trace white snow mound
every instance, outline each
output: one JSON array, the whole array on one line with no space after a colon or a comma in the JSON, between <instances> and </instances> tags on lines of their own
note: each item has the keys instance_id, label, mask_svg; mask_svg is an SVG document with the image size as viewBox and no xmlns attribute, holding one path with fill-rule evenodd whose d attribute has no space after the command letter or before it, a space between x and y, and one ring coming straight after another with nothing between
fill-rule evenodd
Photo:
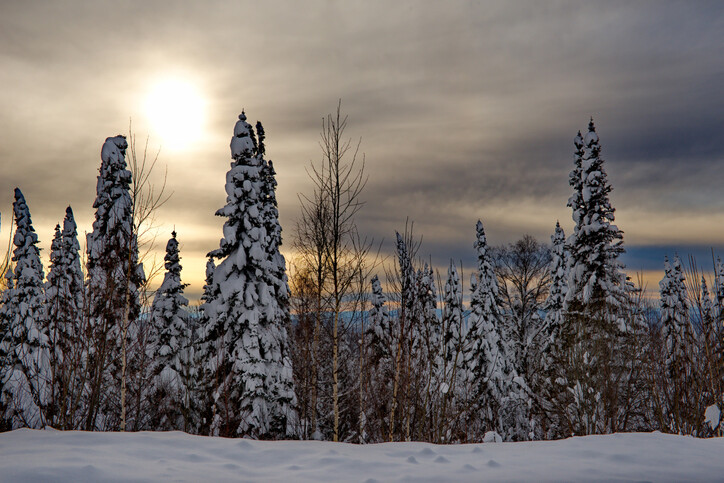
<instances>
[{"instance_id":1,"label":"white snow mound","mask_svg":"<svg viewBox=\"0 0 724 483\"><path fill-rule=\"evenodd\" d=\"M0 434L0 478L3 482L38 481L72 482L81 481L213 481L217 482L234 481L411 481L616 481L620 480L683 481L720 481L724 472L724 438L704 439L656 433L635 433L580 437L557 441L491 444L437 445L422 443L394 443L362 445L312 441L283 441L271 442L194 436L179 432L101 433L47 431L23 429Z\"/></svg>"}]
</instances>

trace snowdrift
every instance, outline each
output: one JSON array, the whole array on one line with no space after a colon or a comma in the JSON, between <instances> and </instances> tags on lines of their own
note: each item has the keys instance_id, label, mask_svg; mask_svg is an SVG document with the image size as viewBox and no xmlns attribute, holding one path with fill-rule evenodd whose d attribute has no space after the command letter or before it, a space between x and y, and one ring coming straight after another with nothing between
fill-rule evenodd
<instances>
[{"instance_id":1,"label":"snowdrift","mask_svg":"<svg viewBox=\"0 0 724 483\"><path fill-rule=\"evenodd\" d=\"M24 429L0 434L0 481L55 481L63 482L90 481L118 482L135 481L283 481L287 483L301 481L491 481L722 481L724 477L724 438L706 440L658 433L636 433L581 437L549 442L497 443L443 446L424 443L394 443L363 445L308 441L285 441L269 442L194 436L179 432L103 433L45 431Z\"/></svg>"}]
</instances>

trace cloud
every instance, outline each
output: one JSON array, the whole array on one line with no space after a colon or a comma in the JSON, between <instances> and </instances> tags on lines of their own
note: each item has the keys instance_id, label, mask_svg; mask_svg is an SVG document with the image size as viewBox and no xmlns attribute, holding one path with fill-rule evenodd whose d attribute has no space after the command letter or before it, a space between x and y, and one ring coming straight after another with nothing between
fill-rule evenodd
<instances>
[{"instance_id":1,"label":"cloud","mask_svg":"<svg viewBox=\"0 0 724 483\"><path fill-rule=\"evenodd\" d=\"M721 148L724 102L720 92L724 61L719 51L724 42L724 6L717 2L686 3L462 2L240 2L106 2L5 2L0 22L0 204L6 232L13 187L22 187L45 247L66 204L72 204L82 229L89 230L100 149L104 138L127 130L130 117L140 137L150 130L141 103L154 79L170 72L192 78L206 94L208 111L205 138L186 152L161 151L161 164L168 164L168 185L175 195L158 217L162 234L176 226L180 237L186 232L186 279L196 284L203 279L203 254L218 244L221 220L212 215L224 202L223 180L229 163L228 142L236 116L243 107L252 120L262 119L268 134L267 148L278 172L280 213L287 245L298 210L297 193L312 189L304 168L320 159L318 136L322 117L335 109L338 98L349 115L349 137L362 142L369 181L363 197L368 201L358 220L363 231L378 240L391 240L409 216L436 263L445 264L448 258L471 259L474 222L482 218L492 243L511 242L527 232L546 242L557 219L570 228L567 176L572 164L572 138L593 115L599 129L619 222L630 248L665 243L720 243L724 199Z\"/></svg>"}]
</instances>

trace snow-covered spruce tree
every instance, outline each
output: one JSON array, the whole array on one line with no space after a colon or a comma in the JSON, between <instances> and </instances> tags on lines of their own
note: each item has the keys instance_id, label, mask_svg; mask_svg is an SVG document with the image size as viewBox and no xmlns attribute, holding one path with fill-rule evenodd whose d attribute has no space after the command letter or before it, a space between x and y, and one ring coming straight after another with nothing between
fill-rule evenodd
<instances>
[{"instance_id":1,"label":"snow-covered spruce tree","mask_svg":"<svg viewBox=\"0 0 724 483\"><path fill-rule=\"evenodd\" d=\"M724 264L718 256L715 265L715 294L714 294L716 309L717 324L720 328L724 328Z\"/></svg>"},{"instance_id":2,"label":"snow-covered spruce tree","mask_svg":"<svg viewBox=\"0 0 724 483\"><path fill-rule=\"evenodd\" d=\"M599 139L592 120L585 138L581 139L580 132L575 139L575 166L570 176L570 183L575 191L567 204L573 208L574 231L567 243L569 251L568 274L568 290L565 301L564 350L567 354L566 384L572 397L559 409L566 412L570 433L581 434L622 430L621 423L627 421L617 398L623 393L617 385L626 385L630 381L614 376L625 372L625 342L626 322L622 314L627 301L627 282L618 258L623 252L622 233L614 223L614 210L609 199L611 189L600 153Z\"/></svg>"},{"instance_id":3,"label":"snow-covered spruce tree","mask_svg":"<svg viewBox=\"0 0 724 483\"><path fill-rule=\"evenodd\" d=\"M190 363L190 338L188 332L189 325L187 309L188 301L183 292L186 285L181 282L181 268L176 232L173 231L166 247L164 280L158 289L152 302L150 319L151 325L149 337L150 349L155 356L153 364L154 386L154 405L156 414L152 425L157 430L189 429L188 406L188 388L184 376Z\"/></svg>"},{"instance_id":4,"label":"snow-covered spruce tree","mask_svg":"<svg viewBox=\"0 0 724 483\"><path fill-rule=\"evenodd\" d=\"M684 275L679 256L675 255L671 263L666 258L664 266L665 274L660 283L661 317L662 336L665 345L668 406L666 413L669 417L667 430L682 434L692 434L704 418L697 418L699 402L694 387L698 381L695 352L697 346L694 331L689 314L690 304L687 294Z\"/></svg>"},{"instance_id":5,"label":"snow-covered spruce tree","mask_svg":"<svg viewBox=\"0 0 724 483\"><path fill-rule=\"evenodd\" d=\"M537 382L532 382L533 390L542 397L543 410L545 414L545 437L549 439L565 433L560 415L555 412L561 406L555 402L560 398L562 392L567 392L565 381L567 361L564 346L562 330L565 322L564 317L564 310L568 276L568 255L565 243L565 234L557 221L555 230L551 238L551 260L549 266L550 283L548 296L543 307L546 313L541 336L542 345L541 350L541 372Z\"/></svg>"},{"instance_id":6,"label":"snow-covered spruce tree","mask_svg":"<svg viewBox=\"0 0 724 483\"><path fill-rule=\"evenodd\" d=\"M611 189L600 153L601 149L593 121L591 119L588 132L585 137L581 157L580 132L574 141L576 148L576 167L571 174L570 184L574 189L574 194L569 200L569 206L573 207L574 232L568 240L570 253L569 262L569 288L566 299L570 311L604 304L616 307L621 305L625 297L623 266L617 258L623 253L623 233L613 224L615 211L609 200ZM580 172L578 167L580 155Z\"/></svg>"},{"instance_id":7,"label":"snow-covered spruce tree","mask_svg":"<svg viewBox=\"0 0 724 483\"><path fill-rule=\"evenodd\" d=\"M414 278L413 293L409 298L413 304L411 311L412 316L409 334L410 374L411 380L410 389L412 397L412 411L405 422L411 429L406 439L432 441L437 427L437 418L440 401L440 392L435 379L442 335L441 322L437 315L437 293L433 269L426 262L423 267L415 271Z\"/></svg>"},{"instance_id":8,"label":"snow-covered spruce tree","mask_svg":"<svg viewBox=\"0 0 724 483\"><path fill-rule=\"evenodd\" d=\"M194 398L199 408L197 433L202 434L209 434L211 430L211 424L215 417L215 406L213 396L218 384L217 377L220 373L220 362L224 355L223 346L223 321L212 313L212 302L220 296L219 286L214 285L213 276L216 266L213 258L209 257L206 264L205 279L199 315L197 334L198 340L195 359L197 363L198 371L197 390Z\"/></svg>"},{"instance_id":9,"label":"snow-covered spruce tree","mask_svg":"<svg viewBox=\"0 0 724 483\"><path fill-rule=\"evenodd\" d=\"M86 355L84 325L85 316L84 297L84 276L81 268L80 247L77 235L77 227L71 207L67 207L62 229L57 224L54 238L51 244L50 265L45 288L46 314L50 339L53 350L51 354L51 365L53 369L52 425L59 429L75 429L81 424L79 410L83 387Z\"/></svg>"},{"instance_id":10,"label":"snow-covered spruce tree","mask_svg":"<svg viewBox=\"0 0 724 483\"><path fill-rule=\"evenodd\" d=\"M87 237L87 292L90 314L90 341L88 367L88 392L85 404L85 430L106 430L119 428L121 423L122 397L123 337L126 332L125 322L136 320L140 312L139 287L145 280L142 264L138 264L138 245L133 220L133 205L130 189L132 176L126 165L125 155L128 145L125 137L120 135L106 139L101 151L102 160L97 183L97 195L93 206L96 210L93 230Z\"/></svg>"},{"instance_id":11,"label":"snow-covered spruce tree","mask_svg":"<svg viewBox=\"0 0 724 483\"><path fill-rule=\"evenodd\" d=\"M460 441L464 428L460 426L461 420L457 413L459 401L465 401L464 388L458 381L465 381L469 379L466 373L465 358L465 330L463 318L464 311L462 286L455 262L451 260L444 289L442 320L442 333L440 361L438 363L438 371L442 396L442 405L440 409L439 424L437 443Z\"/></svg>"},{"instance_id":12,"label":"snow-covered spruce tree","mask_svg":"<svg viewBox=\"0 0 724 483\"><path fill-rule=\"evenodd\" d=\"M496 431L507 440L527 439L529 431L528 398L525 392L526 385L516 372L510 359L510 353L504 338L503 322L504 318L499 299L497 278L495 274L482 222L478 221L476 226L477 236L474 246L478 257L478 270L471 278L471 295L468 337L471 348L467 362L474 383L472 413L468 417L471 436L479 441L485 432Z\"/></svg>"},{"instance_id":13,"label":"snow-covered spruce tree","mask_svg":"<svg viewBox=\"0 0 724 483\"><path fill-rule=\"evenodd\" d=\"M8 287L4 293L0 313L0 323L2 327L0 354L3 358L0 367L0 405L5 425L11 429L23 427L42 428L48 424L47 416L52 390L50 359L50 343L48 335L47 321L44 316L43 267L39 256L38 239L32 224L29 210L22 192L16 187L13 207L16 229L13 240L14 248L12 259L14 270L8 273Z\"/></svg>"},{"instance_id":14,"label":"snow-covered spruce tree","mask_svg":"<svg viewBox=\"0 0 724 483\"><path fill-rule=\"evenodd\" d=\"M719 257L717 257L715 265L715 274L714 287L715 293L713 294L714 298L714 310L713 315L715 316L718 339L719 354L722 361L722 367L721 382L724 387L724 265ZM724 405L724 398L722 402Z\"/></svg>"},{"instance_id":15,"label":"snow-covered spruce tree","mask_svg":"<svg viewBox=\"0 0 724 483\"><path fill-rule=\"evenodd\" d=\"M396 232L396 243L398 264L396 277L399 291L399 307L397 311L398 346L395 352L395 357L388 431L388 441L403 440L409 440L413 408L400 402L416 399L411 395L413 382L411 376L412 366L411 355L412 347L418 345L416 341L419 331L416 326L419 322L418 295L416 288L416 274L413 265L413 259L417 246L413 241L412 233L406 230L404 236Z\"/></svg>"},{"instance_id":16,"label":"snow-covered spruce tree","mask_svg":"<svg viewBox=\"0 0 724 483\"><path fill-rule=\"evenodd\" d=\"M226 182L227 204L215 213L226 218L220 248L211 252L210 256L220 260L213 273L214 298L203 305L211 326L220 329L219 337L223 342L223 354L215 378L218 384L214 393L214 419L211 430L213 434L270 439L295 435L295 398L291 366L287 351L286 321L288 293L284 272L283 262L274 233L278 221L272 217L276 210L270 208L272 187L267 185L270 180L252 128L246 121L246 116L243 112L235 126L231 144L232 161ZM216 341L206 340L213 345Z\"/></svg>"},{"instance_id":17,"label":"snow-covered spruce tree","mask_svg":"<svg viewBox=\"0 0 724 483\"><path fill-rule=\"evenodd\" d=\"M721 405L724 392L724 361L722 357L722 348L720 344L720 329L716 323L714 305L704 276L701 276L699 314L701 325L701 334L698 353L699 357L698 365L703 384L704 406L715 404Z\"/></svg>"},{"instance_id":18,"label":"snow-covered spruce tree","mask_svg":"<svg viewBox=\"0 0 724 483\"><path fill-rule=\"evenodd\" d=\"M563 322L563 313L567 291L567 282L568 278L567 267L568 256L565 244L565 233L557 221L555 230L551 238L551 260L549 265L550 285L548 296L543 306L546 313L543 331L543 343L542 352L544 356L543 365L545 373L554 365L560 351L560 333Z\"/></svg>"},{"instance_id":19,"label":"snow-covered spruce tree","mask_svg":"<svg viewBox=\"0 0 724 483\"><path fill-rule=\"evenodd\" d=\"M367 441L383 442L387 440L389 432L390 405L392 397L396 355L399 349L398 344L398 333L394 318L390 314L385 305L387 301L379 279L376 274L371 281L371 302L372 306L369 313L369 322L368 335L366 339L370 379L367 386L366 405L366 423Z\"/></svg>"}]
</instances>

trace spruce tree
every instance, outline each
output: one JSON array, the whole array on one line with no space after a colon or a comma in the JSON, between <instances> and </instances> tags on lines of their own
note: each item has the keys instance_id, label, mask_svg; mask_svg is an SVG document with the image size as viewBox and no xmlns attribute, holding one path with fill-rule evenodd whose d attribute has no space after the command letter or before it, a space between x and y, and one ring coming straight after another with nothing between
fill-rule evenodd
<instances>
[{"instance_id":1,"label":"spruce tree","mask_svg":"<svg viewBox=\"0 0 724 483\"><path fill-rule=\"evenodd\" d=\"M404 237L396 231L396 241L398 265L397 282L399 286L399 307L397 315L397 324L399 333L395 359L392 398L390 407L388 441L392 441L396 439L409 440L410 436L412 414L415 408L411 405L401 405L402 401L419 401L414 391L418 382L417 373L418 369L417 364L413 364L413 349L423 346L420 340L421 311L419 303L419 293L417 289L417 276L413 264L413 256L417 247L412 240L412 234L406 231Z\"/></svg>"},{"instance_id":2,"label":"spruce tree","mask_svg":"<svg viewBox=\"0 0 724 483\"><path fill-rule=\"evenodd\" d=\"M563 313L566 295L568 290L567 285L568 276L567 269L567 262L568 256L565 244L565 233L557 221L555 231L551 238L551 259L549 267L550 277L550 286L548 296L543 306L546 313L543 332L544 332L542 352L545 356L544 367L550 367L558 354L560 343L560 333L563 322Z\"/></svg>"},{"instance_id":3,"label":"spruce tree","mask_svg":"<svg viewBox=\"0 0 724 483\"><path fill-rule=\"evenodd\" d=\"M383 292L379 278L376 274L371 281L371 307L369 313L369 327L365 338L367 347L367 362L369 369L369 381L367 386L366 409L366 430L368 439L374 441L384 441L388 439L389 429L390 408L392 398L396 355L399 349L398 344L399 335L396 320L389 312L386 306L387 300Z\"/></svg>"},{"instance_id":4,"label":"spruce tree","mask_svg":"<svg viewBox=\"0 0 724 483\"><path fill-rule=\"evenodd\" d=\"M216 390L217 377L220 373L220 362L223 355L223 327L221 319L212 314L213 301L220 295L218 287L214 285L213 276L216 266L212 257L209 257L206 264L205 277L197 330L198 340L196 355L196 359L198 367L197 391L195 399L200 409L198 430L199 434L209 434L211 430L211 424L215 417L215 406L213 397Z\"/></svg>"},{"instance_id":5,"label":"spruce tree","mask_svg":"<svg viewBox=\"0 0 724 483\"><path fill-rule=\"evenodd\" d=\"M693 341L691 324L689 322L689 303L686 291L685 279L679 258L676 254L670 264L667 256L664 263L664 278L659 282L660 288L662 327L662 335L665 341L666 353L666 363L667 369L672 376L677 372L676 366L681 364L690 356L690 347L686 347Z\"/></svg>"},{"instance_id":6,"label":"spruce tree","mask_svg":"<svg viewBox=\"0 0 724 483\"><path fill-rule=\"evenodd\" d=\"M689 317L689 304L683 271L679 257L675 255L671 263L666 257L664 264L664 278L659 282L660 288L662 327L662 334L665 340L666 352L666 366L672 378L676 376L678 371L690 356L692 347L690 345L693 341L693 333Z\"/></svg>"},{"instance_id":7,"label":"spruce tree","mask_svg":"<svg viewBox=\"0 0 724 483\"><path fill-rule=\"evenodd\" d=\"M140 312L139 287L145 280L142 265L138 263L138 246L133 217L133 202L130 192L132 176L126 165L125 155L128 145L123 135L106 139L101 151L102 160L97 183L97 195L93 206L96 210L93 230L87 237L87 269L88 273L87 294L89 300L91 341L89 355L89 389L86 404L86 430L101 429L116 429L121 425L122 393L123 336L126 331L125 322L136 320Z\"/></svg>"},{"instance_id":8,"label":"spruce tree","mask_svg":"<svg viewBox=\"0 0 724 483\"><path fill-rule=\"evenodd\" d=\"M575 434L617 431L626 420L621 410L623 406L618 398L625 394L629 381L626 375L627 355L626 321L624 314L629 288L618 257L623 253L623 234L614 223L614 209L609 199L612 189L608 181L597 133L592 119L587 133L582 140L579 132L575 139L575 164L569 182L574 191L569 203L573 210L574 231L567 242L569 252L567 292L565 302L565 321L563 330L567 392L572 396L561 410L567 414L568 424Z\"/></svg>"},{"instance_id":9,"label":"spruce tree","mask_svg":"<svg viewBox=\"0 0 724 483\"><path fill-rule=\"evenodd\" d=\"M462 430L457 413L456 403L464 402L464 389L459 381L469 380L464 362L466 358L463 295L461 282L455 263L451 260L444 289L442 320L443 330L441 354L441 359L438 365L440 378L440 390L442 394L441 423L442 434L439 435L439 442L450 442L459 440Z\"/></svg>"},{"instance_id":10,"label":"spruce tree","mask_svg":"<svg viewBox=\"0 0 724 483\"><path fill-rule=\"evenodd\" d=\"M274 188L270 183L273 178L259 149L254 131L242 112L235 127L231 143L232 162L226 182L227 204L215 213L227 218L219 248L208 255L219 260L213 274L214 298L204 304L210 326L221 330L220 338L223 342L223 355L216 374L217 385L214 395L215 414L212 429L214 434L270 439L294 435L295 423L293 380L286 335L288 290L284 273L284 260L278 250L279 239L276 235L278 224L272 195Z\"/></svg>"},{"instance_id":11,"label":"spruce tree","mask_svg":"<svg viewBox=\"0 0 724 483\"><path fill-rule=\"evenodd\" d=\"M705 401L707 406L711 404L720 404L721 397L724 392L724 387L722 379L724 375L724 363L721 352L719 328L716 323L714 305L704 276L701 277L700 293L701 301L699 306L701 325L701 340L699 352L700 356L699 371L704 381Z\"/></svg>"},{"instance_id":12,"label":"spruce tree","mask_svg":"<svg viewBox=\"0 0 724 483\"><path fill-rule=\"evenodd\" d=\"M16 229L13 241L14 249L12 259L15 268L8 273L8 287L3 295L3 303L0 309L0 319L3 329L0 354L3 358L0 367L0 405L6 425L13 429L22 427L41 428L48 424L47 417L52 390L50 359L50 342L48 334L47 320L44 316L43 268L39 256L38 239L32 224L30 212L21 190L16 187L13 207Z\"/></svg>"},{"instance_id":13,"label":"spruce tree","mask_svg":"<svg viewBox=\"0 0 724 483\"><path fill-rule=\"evenodd\" d=\"M80 422L78 413L84 377L86 354L85 350L84 315L84 278L81 267L80 247L77 235L77 227L71 207L67 207L62 229L57 224L54 238L51 244L50 265L46 285L46 313L52 348L51 362L54 369L53 386L53 426L61 429L75 429Z\"/></svg>"},{"instance_id":14,"label":"spruce tree","mask_svg":"<svg viewBox=\"0 0 724 483\"><path fill-rule=\"evenodd\" d=\"M188 414L187 400L187 388L183 377L189 365L189 323L187 310L188 300L183 294L186 284L181 283L181 269L178 245L175 230L166 245L165 265L166 271L163 282L157 291L151 307L151 349L155 355L153 374L155 378L154 384L157 419L153 427L161 430L188 429L187 419L183 416Z\"/></svg>"},{"instance_id":15,"label":"spruce tree","mask_svg":"<svg viewBox=\"0 0 724 483\"><path fill-rule=\"evenodd\" d=\"M498 291L498 285L482 222L476 224L477 238L474 245L478 259L478 268L471 278L471 295L468 337L471 348L467 363L475 385L473 389L474 401L478 407L472 414L481 418L482 427L474 428L474 418L470 422L474 436L481 437L483 432L496 431L501 434L506 435L506 439L518 438L517 429L519 416L518 411L521 382L513 367L505 338L503 326L504 315L501 309Z\"/></svg>"},{"instance_id":16,"label":"spruce tree","mask_svg":"<svg viewBox=\"0 0 724 483\"><path fill-rule=\"evenodd\" d=\"M574 190L574 194L569 201L569 206L573 207L574 232L568 240L570 253L569 264L569 287L566 300L569 305L608 304L620 307L625 297L622 269L623 267L618 258L624 251L622 244L623 234L613 222L615 211L608 198L612 188L608 182L603 160L600 156L601 149L593 121L591 121L581 149L579 132L574 141L576 148L576 167L572 173L570 183ZM580 158L580 172L578 168Z\"/></svg>"},{"instance_id":17,"label":"spruce tree","mask_svg":"<svg viewBox=\"0 0 724 483\"><path fill-rule=\"evenodd\" d=\"M723 351L724 349L724 264L718 256L715 263L714 287L715 291L714 295L715 311L715 315L720 336L720 340L723 344Z\"/></svg>"},{"instance_id":18,"label":"spruce tree","mask_svg":"<svg viewBox=\"0 0 724 483\"><path fill-rule=\"evenodd\" d=\"M660 283L662 337L665 344L665 365L668 384L668 411L670 430L685 434L691 434L700 424L700 420L697 416L697 409L701 403L696 395L695 386L698 382L695 352L697 347L693 328L690 317L690 302L686 292L685 278L679 257L675 255L671 263L665 258L665 274Z\"/></svg>"},{"instance_id":19,"label":"spruce tree","mask_svg":"<svg viewBox=\"0 0 724 483\"><path fill-rule=\"evenodd\" d=\"M546 312L541 338L541 372L537 380L531 382L535 390L539 392L546 401L544 407L545 415L549 419L546 437L551 438L566 433L563 429L564 423L556 410L561 406L559 399L567 396L567 389L565 385L567 358L564 348L564 335L563 331L565 324L564 311L568 277L567 268L568 256L564 231L557 221L554 233L551 237L551 260L549 265L550 281L549 293L543 307Z\"/></svg>"},{"instance_id":20,"label":"spruce tree","mask_svg":"<svg viewBox=\"0 0 724 483\"><path fill-rule=\"evenodd\" d=\"M436 419L440 401L437 381L436 381L440 351L440 342L442 338L442 331L441 322L437 315L437 298L434 273L427 263L415 273L413 323L411 327L411 338L412 344L410 350L411 364L412 390L414 405L414 419L411 423L412 429L407 439L422 440L429 440L437 425Z\"/></svg>"}]
</instances>

